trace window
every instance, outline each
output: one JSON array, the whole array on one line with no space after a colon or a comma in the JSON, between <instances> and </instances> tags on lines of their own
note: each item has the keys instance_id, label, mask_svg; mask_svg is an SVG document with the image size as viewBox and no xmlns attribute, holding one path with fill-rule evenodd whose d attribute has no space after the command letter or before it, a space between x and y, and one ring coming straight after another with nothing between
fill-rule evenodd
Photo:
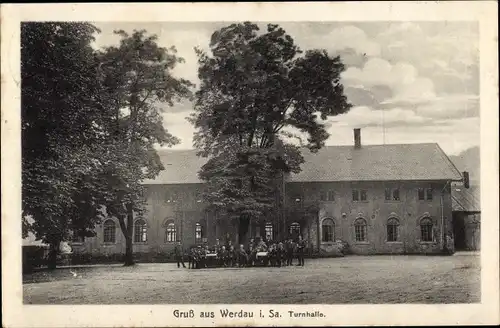
<instances>
[{"instance_id":1,"label":"window","mask_svg":"<svg viewBox=\"0 0 500 328\"><path fill-rule=\"evenodd\" d=\"M296 222L295 222L290 225L290 234L292 237L293 238L297 238L300 234L300 224Z\"/></svg>"},{"instance_id":2,"label":"window","mask_svg":"<svg viewBox=\"0 0 500 328\"><path fill-rule=\"evenodd\" d=\"M385 200L387 201L391 200L391 190L390 188L386 188L385 191Z\"/></svg>"},{"instance_id":3,"label":"window","mask_svg":"<svg viewBox=\"0 0 500 328\"><path fill-rule=\"evenodd\" d=\"M433 189L431 188L427 188L426 191L426 200L432 200L433 198Z\"/></svg>"},{"instance_id":4,"label":"window","mask_svg":"<svg viewBox=\"0 0 500 328\"><path fill-rule=\"evenodd\" d=\"M355 201L359 201L359 194L358 190L353 190L352 193L352 200Z\"/></svg>"},{"instance_id":5,"label":"window","mask_svg":"<svg viewBox=\"0 0 500 328\"><path fill-rule=\"evenodd\" d=\"M418 199L421 200L425 200L425 196L424 189L422 188L418 188Z\"/></svg>"},{"instance_id":6,"label":"window","mask_svg":"<svg viewBox=\"0 0 500 328\"><path fill-rule=\"evenodd\" d=\"M167 192L165 197L165 201L168 203L177 203L178 201L178 195L174 192Z\"/></svg>"},{"instance_id":7,"label":"window","mask_svg":"<svg viewBox=\"0 0 500 328\"><path fill-rule=\"evenodd\" d=\"M134 242L138 243L147 241L147 227L146 223L143 219L139 219L135 221L134 226Z\"/></svg>"},{"instance_id":8,"label":"window","mask_svg":"<svg viewBox=\"0 0 500 328\"><path fill-rule=\"evenodd\" d=\"M266 240L273 240L274 235L273 234L273 227L272 223L266 223L265 228L265 236Z\"/></svg>"},{"instance_id":9,"label":"window","mask_svg":"<svg viewBox=\"0 0 500 328\"><path fill-rule=\"evenodd\" d=\"M397 201L401 200L400 199L400 195L399 188L395 188L397 189L393 189L392 194L392 200Z\"/></svg>"},{"instance_id":10,"label":"window","mask_svg":"<svg viewBox=\"0 0 500 328\"><path fill-rule=\"evenodd\" d=\"M425 188L419 188L418 191L418 199L421 200L432 200L433 198L433 190L432 188L428 188L424 189Z\"/></svg>"},{"instance_id":11,"label":"window","mask_svg":"<svg viewBox=\"0 0 500 328\"><path fill-rule=\"evenodd\" d=\"M335 199L335 194L333 190L328 190L330 191L321 191L320 194L320 200L323 201L334 201Z\"/></svg>"},{"instance_id":12,"label":"window","mask_svg":"<svg viewBox=\"0 0 500 328\"><path fill-rule=\"evenodd\" d=\"M334 221L331 219L324 219L322 222L322 241L325 242L333 242L334 240L334 226L335 228Z\"/></svg>"},{"instance_id":13,"label":"window","mask_svg":"<svg viewBox=\"0 0 500 328\"><path fill-rule=\"evenodd\" d=\"M198 203L202 203L203 201L203 196L201 191L196 191L194 197L195 202Z\"/></svg>"},{"instance_id":14,"label":"window","mask_svg":"<svg viewBox=\"0 0 500 328\"><path fill-rule=\"evenodd\" d=\"M400 195L399 188L392 189L390 188L386 188L385 191L385 200L388 201L399 201L400 199Z\"/></svg>"},{"instance_id":15,"label":"window","mask_svg":"<svg viewBox=\"0 0 500 328\"><path fill-rule=\"evenodd\" d=\"M433 240L433 224L431 219L429 218L423 218L420 223L421 233L421 241L428 242L432 242Z\"/></svg>"},{"instance_id":16,"label":"window","mask_svg":"<svg viewBox=\"0 0 500 328\"><path fill-rule=\"evenodd\" d=\"M367 224L365 220L361 218L357 218L354 224L355 228L355 240L358 242L363 242L367 240Z\"/></svg>"},{"instance_id":17,"label":"window","mask_svg":"<svg viewBox=\"0 0 500 328\"><path fill-rule=\"evenodd\" d=\"M202 234L202 227L200 223L196 223L195 228L195 243L197 243L197 244L202 242L203 235Z\"/></svg>"},{"instance_id":18,"label":"window","mask_svg":"<svg viewBox=\"0 0 500 328\"><path fill-rule=\"evenodd\" d=\"M367 199L367 191L365 190L357 190L355 188L352 192L352 197L353 201L366 201Z\"/></svg>"},{"instance_id":19,"label":"window","mask_svg":"<svg viewBox=\"0 0 500 328\"><path fill-rule=\"evenodd\" d=\"M111 220L109 219L104 222L103 229L103 239L104 243L115 243L116 241L116 227L115 223Z\"/></svg>"},{"instance_id":20,"label":"window","mask_svg":"<svg viewBox=\"0 0 500 328\"><path fill-rule=\"evenodd\" d=\"M399 233L399 221L395 218L389 218L388 222L387 223L387 241L390 242L394 242L398 241Z\"/></svg>"},{"instance_id":21,"label":"window","mask_svg":"<svg viewBox=\"0 0 500 328\"><path fill-rule=\"evenodd\" d=\"M177 241L176 227L174 223L168 223L166 227L165 234L165 241L168 242L173 242Z\"/></svg>"}]
</instances>

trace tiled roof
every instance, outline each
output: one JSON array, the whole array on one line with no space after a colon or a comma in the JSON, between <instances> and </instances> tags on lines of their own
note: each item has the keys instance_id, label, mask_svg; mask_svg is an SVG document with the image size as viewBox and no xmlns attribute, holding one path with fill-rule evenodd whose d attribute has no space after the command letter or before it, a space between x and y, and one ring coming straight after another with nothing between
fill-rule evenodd
<instances>
[{"instance_id":1,"label":"tiled roof","mask_svg":"<svg viewBox=\"0 0 500 328\"><path fill-rule=\"evenodd\" d=\"M458 187L452 187L452 211L476 212L481 212L480 205L480 190L479 186L472 186L471 185L469 189L465 189L462 185Z\"/></svg>"},{"instance_id":2,"label":"tiled roof","mask_svg":"<svg viewBox=\"0 0 500 328\"><path fill-rule=\"evenodd\" d=\"M366 145L357 150L352 146L326 146L316 153L311 153L305 149L303 154L305 159L301 173L290 175L289 182L353 181L391 181L414 180L453 180L457 181L461 179L461 174L436 143L429 144ZM165 168L156 179L145 181L145 184L172 184L201 183L197 175L200 168L205 163L206 159L197 157L195 150L161 150L159 153Z\"/></svg>"}]
</instances>

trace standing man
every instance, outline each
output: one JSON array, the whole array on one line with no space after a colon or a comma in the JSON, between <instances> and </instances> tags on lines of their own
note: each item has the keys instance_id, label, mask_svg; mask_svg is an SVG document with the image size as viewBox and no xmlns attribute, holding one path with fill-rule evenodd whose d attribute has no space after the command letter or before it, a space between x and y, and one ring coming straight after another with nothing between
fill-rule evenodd
<instances>
[{"instance_id":1,"label":"standing man","mask_svg":"<svg viewBox=\"0 0 500 328\"><path fill-rule=\"evenodd\" d=\"M183 258L184 253L181 242L179 241L175 247L174 250L174 252L177 264L177 267L180 268L180 264L182 264L183 268L186 268Z\"/></svg>"},{"instance_id":2,"label":"standing man","mask_svg":"<svg viewBox=\"0 0 500 328\"><path fill-rule=\"evenodd\" d=\"M297 255L299 263L298 266L304 266L304 256L305 248L306 244L301 235L299 235L299 238L297 244Z\"/></svg>"},{"instance_id":3,"label":"standing man","mask_svg":"<svg viewBox=\"0 0 500 328\"><path fill-rule=\"evenodd\" d=\"M291 266L293 264L293 260L294 250L295 246L291 238L287 241L286 252L286 264L287 266Z\"/></svg>"}]
</instances>

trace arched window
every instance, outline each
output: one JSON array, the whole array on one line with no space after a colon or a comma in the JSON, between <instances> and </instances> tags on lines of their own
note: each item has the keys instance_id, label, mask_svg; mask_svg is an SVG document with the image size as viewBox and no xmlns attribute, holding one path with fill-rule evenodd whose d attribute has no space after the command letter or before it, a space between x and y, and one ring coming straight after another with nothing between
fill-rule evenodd
<instances>
[{"instance_id":1,"label":"arched window","mask_svg":"<svg viewBox=\"0 0 500 328\"><path fill-rule=\"evenodd\" d=\"M366 220L363 219L363 218L359 218L354 222L355 232L355 240L358 242L363 242L367 240L367 225Z\"/></svg>"},{"instance_id":2,"label":"arched window","mask_svg":"<svg viewBox=\"0 0 500 328\"><path fill-rule=\"evenodd\" d=\"M390 242L394 242L398 241L399 237L399 223L398 219L394 218L389 218L387 222L387 241Z\"/></svg>"},{"instance_id":3,"label":"arched window","mask_svg":"<svg viewBox=\"0 0 500 328\"><path fill-rule=\"evenodd\" d=\"M134 226L134 242L146 242L147 240L147 227L146 223L143 219L139 219L135 221Z\"/></svg>"},{"instance_id":4,"label":"arched window","mask_svg":"<svg viewBox=\"0 0 500 328\"><path fill-rule=\"evenodd\" d=\"M202 231L202 227L200 223L196 223L195 228L195 243L197 243L197 244L202 242L202 238L203 236Z\"/></svg>"},{"instance_id":5,"label":"arched window","mask_svg":"<svg viewBox=\"0 0 500 328\"><path fill-rule=\"evenodd\" d=\"M267 222L265 226L265 236L266 240L273 240L274 235L273 231L273 227L272 223Z\"/></svg>"},{"instance_id":6,"label":"arched window","mask_svg":"<svg viewBox=\"0 0 500 328\"><path fill-rule=\"evenodd\" d=\"M292 239L297 239L300 234L301 230L300 224L296 222L295 222L290 225L290 234Z\"/></svg>"},{"instance_id":7,"label":"arched window","mask_svg":"<svg viewBox=\"0 0 500 328\"><path fill-rule=\"evenodd\" d=\"M177 237L176 228L175 224L173 222L166 224L165 233L165 241L168 242L173 242L177 241Z\"/></svg>"},{"instance_id":8,"label":"arched window","mask_svg":"<svg viewBox=\"0 0 500 328\"><path fill-rule=\"evenodd\" d=\"M431 219L427 217L425 217L420 221L421 237L421 241L428 242L432 242L433 240L433 224Z\"/></svg>"},{"instance_id":9,"label":"arched window","mask_svg":"<svg viewBox=\"0 0 500 328\"><path fill-rule=\"evenodd\" d=\"M116 226L113 220L109 219L104 222L103 229L103 239L104 243L115 243L116 241Z\"/></svg>"},{"instance_id":10,"label":"arched window","mask_svg":"<svg viewBox=\"0 0 500 328\"><path fill-rule=\"evenodd\" d=\"M334 229L335 225L333 220L329 218L322 220L322 241L325 242L333 242L334 240Z\"/></svg>"}]
</instances>

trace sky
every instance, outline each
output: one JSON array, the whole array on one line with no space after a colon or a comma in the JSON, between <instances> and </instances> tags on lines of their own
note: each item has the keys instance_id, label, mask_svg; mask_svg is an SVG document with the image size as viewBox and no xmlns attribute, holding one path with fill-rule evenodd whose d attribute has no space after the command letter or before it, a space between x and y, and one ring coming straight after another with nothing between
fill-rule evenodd
<instances>
[{"instance_id":1,"label":"sky","mask_svg":"<svg viewBox=\"0 0 500 328\"><path fill-rule=\"evenodd\" d=\"M479 97L479 26L471 22L278 22L302 50L325 49L330 55L340 55L347 69L342 74L342 80L348 100L354 106L348 113L328 118L326 123L330 134L327 145L353 145L353 128L361 128L362 144L387 144L437 142L448 155L455 155L480 144ZM112 32L120 28L130 33L135 29L158 35L160 45L167 47L174 45L185 62L174 69L172 75L188 79L198 86L197 63L194 47L198 47L207 51L211 34L216 30L231 23L225 22L197 22L181 23L177 22L131 23L118 22L108 23L95 23L102 33L96 35L95 48L118 44L119 38ZM164 124L169 132L181 139L181 143L172 149L192 149L193 126L184 119L192 112L193 105L187 100L164 109ZM264 28L267 23L258 23Z\"/></svg>"}]
</instances>

